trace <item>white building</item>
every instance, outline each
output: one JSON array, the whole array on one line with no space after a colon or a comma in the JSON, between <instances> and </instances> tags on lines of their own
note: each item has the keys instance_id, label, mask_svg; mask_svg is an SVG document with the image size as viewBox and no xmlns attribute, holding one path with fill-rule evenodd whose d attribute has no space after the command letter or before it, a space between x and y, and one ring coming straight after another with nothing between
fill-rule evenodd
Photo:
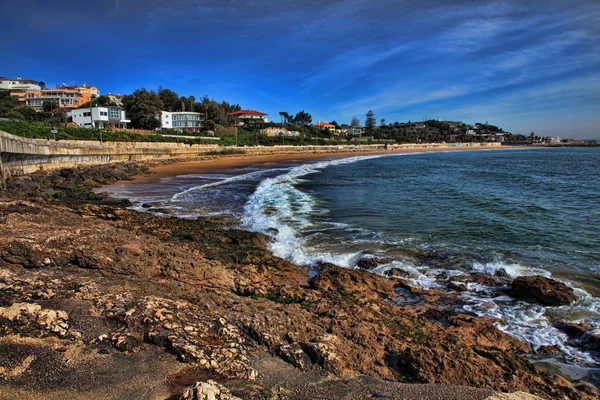
<instances>
[{"instance_id":1,"label":"white building","mask_svg":"<svg viewBox=\"0 0 600 400\"><path fill-rule=\"evenodd\" d=\"M35 81L31 80L23 79L19 76L15 79L0 78L0 89L11 90L31 90L40 91L41 89L40 85Z\"/></svg>"},{"instance_id":2,"label":"white building","mask_svg":"<svg viewBox=\"0 0 600 400\"><path fill-rule=\"evenodd\" d=\"M185 130L191 132L199 132L202 126L203 118L203 114L195 112L173 112L161 111L160 119L161 121L161 129L170 129Z\"/></svg>"},{"instance_id":3,"label":"white building","mask_svg":"<svg viewBox=\"0 0 600 400\"><path fill-rule=\"evenodd\" d=\"M67 113L67 115L72 121L74 123L81 127L88 128L106 129L111 127L119 129L126 129L128 125L131 121L126 118L125 112L122 107L114 106L108 106L106 107L98 107L75 109Z\"/></svg>"}]
</instances>

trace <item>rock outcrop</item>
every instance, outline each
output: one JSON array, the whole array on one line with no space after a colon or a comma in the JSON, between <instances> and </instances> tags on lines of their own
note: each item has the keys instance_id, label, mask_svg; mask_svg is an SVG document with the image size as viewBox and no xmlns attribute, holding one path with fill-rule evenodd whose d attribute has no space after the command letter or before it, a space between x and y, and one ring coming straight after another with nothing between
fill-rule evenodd
<instances>
[{"instance_id":1,"label":"rock outcrop","mask_svg":"<svg viewBox=\"0 0 600 400\"><path fill-rule=\"evenodd\" d=\"M526 276L518 277L512 281L508 294L516 298L527 301L553 306L568 305L575 301L577 298L574 293L573 289L562 283L552 279L537 275L535 276Z\"/></svg>"}]
</instances>

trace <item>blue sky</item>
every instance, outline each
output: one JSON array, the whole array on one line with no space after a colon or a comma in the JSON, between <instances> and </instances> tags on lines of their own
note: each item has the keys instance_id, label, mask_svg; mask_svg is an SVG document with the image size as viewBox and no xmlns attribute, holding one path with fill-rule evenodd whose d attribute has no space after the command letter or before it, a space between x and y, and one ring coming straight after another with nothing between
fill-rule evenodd
<instances>
[{"instance_id":1,"label":"blue sky","mask_svg":"<svg viewBox=\"0 0 600 400\"><path fill-rule=\"evenodd\" d=\"M81 83L96 84L102 93L129 93L142 86L156 90L160 84L183 95L208 96L271 114L270 119L279 120L278 112L307 110L317 119L348 124L354 115L362 120L369 109L388 121L419 121L424 116L471 123L489 121L511 132L572 137L600 138L600 1L339 1L194 0L12 1L2 4L3 22L0 26L0 76L45 80L48 85Z\"/></svg>"}]
</instances>

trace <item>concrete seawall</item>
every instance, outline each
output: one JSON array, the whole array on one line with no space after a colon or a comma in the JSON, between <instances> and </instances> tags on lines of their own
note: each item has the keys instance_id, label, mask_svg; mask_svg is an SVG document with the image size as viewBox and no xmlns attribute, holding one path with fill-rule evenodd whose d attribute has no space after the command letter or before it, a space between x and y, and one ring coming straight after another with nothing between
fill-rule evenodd
<instances>
[{"instance_id":1,"label":"concrete seawall","mask_svg":"<svg viewBox=\"0 0 600 400\"><path fill-rule=\"evenodd\" d=\"M157 159L194 157L213 151L219 151L222 147L214 144L190 145L179 143L121 142L78 141L74 140L56 141L52 140L24 138L0 131L0 146L1 160L0 167L2 179L13 175L32 173L36 171L105 163ZM268 146L246 147L242 149L245 153L254 155L310 152L315 153L325 153L337 151L365 151L376 148L377 145L337 145L335 146ZM442 148L447 147L482 148L500 147L500 143L457 143L455 144L410 144L389 146L392 148Z\"/></svg>"}]
</instances>

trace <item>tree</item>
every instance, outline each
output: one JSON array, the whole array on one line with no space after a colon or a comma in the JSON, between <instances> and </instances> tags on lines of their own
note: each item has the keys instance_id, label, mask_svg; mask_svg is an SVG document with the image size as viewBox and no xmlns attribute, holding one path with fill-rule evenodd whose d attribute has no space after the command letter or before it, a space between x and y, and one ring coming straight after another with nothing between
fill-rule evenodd
<instances>
[{"instance_id":1,"label":"tree","mask_svg":"<svg viewBox=\"0 0 600 400\"><path fill-rule=\"evenodd\" d=\"M4 115L15 110L19 105L19 103L16 97L10 95L10 91L6 90L0 90L0 116Z\"/></svg>"},{"instance_id":2,"label":"tree","mask_svg":"<svg viewBox=\"0 0 600 400\"><path fill-rule=\"evenodd\" d=\"M164 106L163 106L165 111L169 111L172 112L177 111L181 108L181 103L180 98L177 93L169 89L165 89L159 86L158 95L162 101Z\"/></svg>"},{"instance_id":3,"label":"tree","mask_svg":"<svg viewBox=\"0 0 600 400\"><path fill-rule=\"evenodd\" d=\"M164 104L160 96L154 91L148 91L144 88L135 91L132 95L126 96L123 99L123 104L130 119L131 119L133 127L142 129L153 130L160 127L161 123L158 116L163 108Z\"/></svg>"},{"instance_id":4,"label":"tree","mask_svg":"<svg viewBox=\"0 0 600 400\"><path fill-rule=\"evenodd\" d=\"M354 127L359 128L361 126L360 123L359 119L357 117L353 117L351 121L351 127Z\"/></svg>"},{"instance_id":5,"label":"tree","mask_svg":"<svg viewBox=\"0 0 600 400\"><path fill-rule=\"evenodd\" d=\"M309 125L312 121L312 116L308 113L303 110L296 114L294 118L294 122L297 124L302 125Z\"/></svg>"},{"instance_id":6,"label":"tree","mask_svg":"<svg viewBox=\"0 0 600 400\"><path fill-rule=\"evenodd\" d=\"M366 115L365 126L365 132L367 136L373 136L374 134L374 129L376 124L376 120L374 114L372 110L369 110Z\"/></svg>"},{"instance_id":7,"label":"tree","mask_svg":"<svg viewBox=\"0 0 600 400\"><path fill-rule=\"evenodd\" d=\"M284 124L287 124L292 122L293 118L289 113L284 111L280 111L279 114L282 118Z\"/></svg>"},{"instance_id":8,"label":"tree","mask_svg":"<svg viewBox=\"0 0 600 400\"><path fill-rule=\"evenodd\" d=\"M340 129L340 125L334 120L335 121L331 121L330 124L335 126L336 129Z\"/></svg>"},{"instance_id":9,"label":"tree","mask_svg":"<svg viewBox=\"0 0 600 400\"><path fill-rule=\"evenodd\" d=\"M380 125L381 127L385 126L386 122L386 120L382 118L381 120L380 118Z\"/></svg>"}]
</instances>

